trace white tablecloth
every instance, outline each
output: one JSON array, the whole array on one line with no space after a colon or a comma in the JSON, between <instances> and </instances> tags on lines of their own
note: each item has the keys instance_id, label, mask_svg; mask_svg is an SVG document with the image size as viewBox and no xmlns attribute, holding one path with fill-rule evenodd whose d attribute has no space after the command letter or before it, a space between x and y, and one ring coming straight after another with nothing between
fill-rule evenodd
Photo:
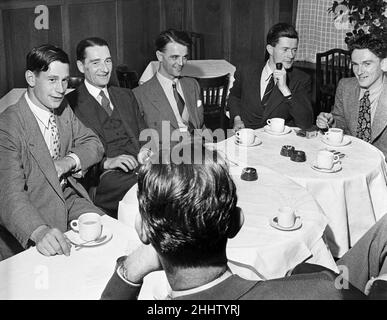
<instances>
[{"instance_id":1,"label":"white tablecloth","mask_svg":"<svg viewBox=\"0 0 387 320\"><path fill-rule=\"evenodd\" d=\"M238 235L228 242L227 251L228 258L254 267L265 278L270 279L284 276L287 271L308 258L310 262L322 265L336 271L336 266L332 257L322 239L323 234L327 221L319 206L305 189L284 176L280 175L265 167L256 166L259 177L258 181L247 182L240 179L241 168L236 167L231 169L237 187L238 203L245 215L245 223ZM269 225L269 219L276 214L279 206L289 205L295 208L303 223L301 229L293 231L282 231L275 229ZM137 190L136 186L128 192L119 204L118 219L122 222L134 228L135 217L138 212Z\"/></svg>"},{"instance_id":2,"label":"white tablecloth","mask_svg":"<svg viewBox=\"0 0 387 320\"><path fill-rule=\"evenodd\" d=\"M183 68L182 72L182 76L187 76L199 78L213 77L217 77L226 74L230 74L229 89L232 87L234 80L234 73L236 69L232 64L225 60L189 60ZM148 65L141 76L138 84L142 84L147 81L150 80L157 71L159 67L159 61L151 61Z\"/></svg>"},{"instance_id":3,"label":"white tablecloth","mask_svg":"<svg viewBox=\"0 0 387 320\"><path fill-rule=\"evenodd\" d=\"M352 143L343 147L330 147L323 143L320 136L309 139L297 136L293 130L290 134L279 136L274 136L267 133L262 129L257 129L256 133L262 144L251 148L239 147L234 143L234 136L219 143L216 148L225 151L229 159L238 163L242 166L250 166L263 165L287 176L306 188L318 202L329 219L327 233L328 242L333 255L340 258L372 225L387 212L387 203L386 168L384 156L377 148L354 137L350 137ZM318 150L325 148L333 149L340 151L346 155L342 160L342 170L336 173L322 173L312 169L310 165L314 162ZM293 145L298 150L302 150L306 152L307 161L302 163L292 162L290 158L281 156L280 152L282 145Z\"/></svg>"}]
</instances>

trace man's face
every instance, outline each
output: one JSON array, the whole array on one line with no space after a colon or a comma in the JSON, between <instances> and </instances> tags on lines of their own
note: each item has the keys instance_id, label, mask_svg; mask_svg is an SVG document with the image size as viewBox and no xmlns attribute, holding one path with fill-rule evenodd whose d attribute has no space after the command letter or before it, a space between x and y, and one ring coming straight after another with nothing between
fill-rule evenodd
<instances>
[{"instance_id":1,"label":"man's face","mask_svg":"<svg viewBox=\"0 0 387 320\"><path fill-rule=\"evenodd\" d=\"M183 67L187 61L188 53L188 48L185 46L175 42L171 42L166 45L164 52L158 51L156 52L157 57L160 62L160 67L159 72L164 76L170 79L173 79L180 76L182 71Z\"/></svg>"},{"instance_id":2,"label":"man's face","mask_svg":"<svg viewBox=\"0 0 387 320\"><path fill-rule=\"evenodd\" d=\"M91 84L101 89L105 87L109 82L111 76L112 68L112 60L108 46L94 46L92 47L87 47L85 50L85 58L83 62L78 60L77 63L78 68L84 75L86 80Z\"/></svg>"},{"instance_id":3,"label":"man's face","mask_svg":"<svg viewBox=\"0 0 387 320\"><path fill-rule=\"evenodd\" d=\"M48 70L37 73L29 71L26 72L26 78L28 83L31 88L33 94L30 98L34 104L43 109L48 110L58 108L63 100L68 85L69 71L69 66L67 63L63 63L59 61L55 61L50 64Z\"/></svg>"},{"instance_id":4,"label":"man's face","mask_svg":"<svg viewBox=\"0 0 387 320\"><path fill-rule=\"evenodd\" d=\"M382 65L383 60L378 57L368 49L354 49L351 56L353 71L355 75L358 80L360 87L368 89L375 83L382 79L383 74Z\"/></svg>"},{"instance_id":5,"label":"man's face","mask_svg":"<svg viewBox=\"0 0 387 320\"><path fill-rule=\"evenodd\" d=\"M275 46L267 45L267 51L269 52L270 56L269 60L273 67L277 63L282 63L285 69L291 68L295 58L298 46L298 39L289 38L285 37L281 37L278 42Z\"/></svg>"}]
</instances>

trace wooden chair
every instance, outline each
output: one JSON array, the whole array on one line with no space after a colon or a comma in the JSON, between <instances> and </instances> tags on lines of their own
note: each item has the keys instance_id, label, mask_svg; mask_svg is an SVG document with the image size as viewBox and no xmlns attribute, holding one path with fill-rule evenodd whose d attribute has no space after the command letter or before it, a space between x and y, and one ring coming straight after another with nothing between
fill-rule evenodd
<instances>
[{"instance_id":1,"label":"wooden chair","mask_svg":"<svg viewBox=\"0 0 387 320\"><path fill-rule=\"evenodd\" d=\"M206 127L212 130L219 128L226 130L228 127L228 123L226 123L227 118L225 112L226 102L229 83L229 73L221 76L212 78L196 78L200 86L202 103L203 103L204 113L204 118Z\"/></svg>"},{"instance_id":2,"label":"wooden chair","mask_svg":"<svg viewBox=\"0 0 387 320\"><path fill-rule=\"evenodd\" d=\"M204 59L204 39L202 34L193 32L186 32L190 35L192 43L190 50L190 59L193 60L200 60Z\"/></svg>"},{"instance_id":3,"label":"wooden chair","mask_svg":"<svg viewBox=\"0 0 387 320\"><path fill-rule=\"evenodd\" d=\"M337 49L332 49L325 52L316 54L316 99L317 109L320 112L330 112L334 104L335 94L338 82L342 78L354 76L351 65L351 59L349 51L336 48Z\"/></svg>"},{"instance_id":4,"label":"wooden chair","mask_svg":"<svg viewBox=\"0 0 387 320\"><path fill-rule=\"evenodd\" d=\"M68 84L68 88L76 89L83 81L85 79L82 77L77 77L73 76L75 77L69 77Z\"/></svg>"},{"instance_id":5,"label":"wooden chair","mask_svg":"<svg viewBox=\"0 0 387 320\"><path fill-rule=\"evenodd\" d=\"M132 89L138 86L139 77L137 72L133 70L129 70L128 66L124 65L121 65L116 67L116 73L120 88L121 87Z\"/></svg>"}]
</instances>

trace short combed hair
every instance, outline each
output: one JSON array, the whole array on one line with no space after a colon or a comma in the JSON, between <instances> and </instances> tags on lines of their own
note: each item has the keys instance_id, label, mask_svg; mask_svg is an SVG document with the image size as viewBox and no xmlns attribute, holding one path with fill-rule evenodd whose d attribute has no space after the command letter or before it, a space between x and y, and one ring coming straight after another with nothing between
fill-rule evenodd
<instances>
[{"instance_id":1,"label":"short combed hair","mask_svg":"<svg viewBox=\"0 0 387 320\"><path fill-rule=\"evenodd\" d=\"M179 31L174 29L168 29L168 30L161 32L155 41L155 46L157 51L159 51L164 52L165 48L166 45L171 42L175 42L187 47L188 49L191 47L192 43L191 39L187 33L183 31Z\"/></svg>"},{"instance_id":2,"label":"short combed hair","mask_svg":"<svg viewBox=\"0 0 387 320\"><path fill-rule=\"evenodd\" d=\"M349 49L351 54L356 49L367 49L369 50L378 57L378 58L383 59L387 57L387 41L383 41L383 39L375 37L370 34L365 34L363 35L353 39L348 42Z\"/></svg>"},{"instance_id":3,"label":"short combed hair","mask_svg":"<svg viewBox=\"0 0 387 320\"><path fill-rule=\"evenodd\" d=\"M293 25L286 23L277 23L271 27L267 35L266 41L267 45L270 45L274 47L279 41L280 37L285 37L299 40L298 34Z\"/></svg>"},{"instance_id":4,"label":"short combed hair","mask_svg":"<svg viewBox=\"0 0 387 320\"><path fill-rule=\"evenodd\" d=\"M79 42L76 48L76 56L77 60L82 61L84 61L85 57L85 52L86 48L90 47L99 46L104 46L109 47L107 41L101 38L97 37L91 37L84 39Z\"/></svg>"},{"instance_id":5,"label":"short combed hair","mask_svg":"<svg viewBox=\"0 0 387 320\"><path fill-rule=\"evenodd\" d=\"M69 59L67 54L60 48L50 44L44 44L37 47L35 47L27 54L26 59L26 69L36 73L44 72L48 70L50 64L55 61L59 61L66 64L69 64Z\"/></svg>"},{"instance_id":6,"label":"short combed hair","mask_svg":"<svg viewBox=\"0 0 387 320\"><path fill-rule=\"evenodd\" d=\"M228 166L220 156L214 151L210 151L202 147L203 159L202 164L185 163L179 164L156 164L148 163L140 168L138 176L138 190L139 210L150 242L160 256L166 259L172 267L193 267L215 265L226 262L225 251L228 235L239 221L239 214L236 208L237 200L236 187L228 171Z\"/></svg>"}]
</instances>

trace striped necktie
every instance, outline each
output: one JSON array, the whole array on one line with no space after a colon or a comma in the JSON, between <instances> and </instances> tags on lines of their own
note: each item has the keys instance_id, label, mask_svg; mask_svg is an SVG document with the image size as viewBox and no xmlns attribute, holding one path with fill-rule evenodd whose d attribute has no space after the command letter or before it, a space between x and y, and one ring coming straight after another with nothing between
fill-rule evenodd
<instances>
[{"instance_id":1,"label":"striped necktie","mask_svg":"<svg viewBox=\"0 0 387 320\"><path fill-rule=\"evenodd\" d=\"M273 74L271 74L270 79L268 83L264 94L262 98L262 106L266 107L272 91L273 91L275 85L274 80Z\"/></svg>"},{"instance_id":2,"label":"striped necktie","mask_svg":"<svg viewBox=\"0 0 387 320\"><path fill-rule=\"evenodd\" d=\"M184 110L185 104L183 99L177 90L175 81L174 83L173 81L173 85L172 83L174 97L176 101L179 113L182 115Z\"/></svg>"},{"instance_id":3,"label":"striped necktie","mask_svg":"<svg viewBox=\"0 0 387 320\"><path fill-rule=\"evenodd\" d=\"M367 90L364 94L362 99L360 101L359 113L357 131L356 136L360 139L365 140L363 141L370 142L371 140L371 104L369 98L369 91Z\"/></svg>"}]
</instances>

